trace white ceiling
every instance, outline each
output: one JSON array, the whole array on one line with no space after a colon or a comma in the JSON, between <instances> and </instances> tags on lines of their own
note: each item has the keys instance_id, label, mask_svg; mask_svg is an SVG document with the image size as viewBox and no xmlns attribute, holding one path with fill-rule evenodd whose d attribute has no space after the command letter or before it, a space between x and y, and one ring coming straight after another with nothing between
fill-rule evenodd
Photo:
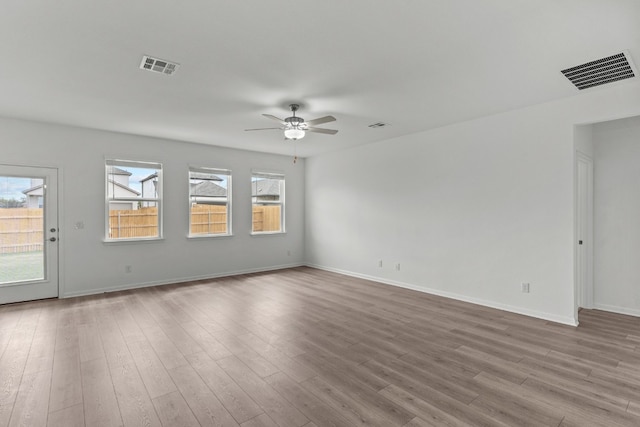
<instances>
[{"instance_id":1,"label":"white ceiling","mask_svg":"<svg viewBox=\"0 0 640 427\"><path fill-rule=\"evenodd\" d=\"M636 0L296 0L247 1L229 0L3 0L0 15L0 115L275 153L292 154L292 142L284 140L280 131L244 132L245 128L269 127L278 124L261 116L262 112L286 118L288 104L295 100L303 105L298 115L310 119L330 114L338 120L320 127L339 129L338 135L309 134L297 143L298 155L307 156L407 134L481 116L579 94L562 75L559 70L627 50L636 63L640 62L640 1ZM177 73L170 77L138 69L143 53L182 64ZM381 121L392 125L372 130L367 125Z\"/></svg>"}]
</instances>

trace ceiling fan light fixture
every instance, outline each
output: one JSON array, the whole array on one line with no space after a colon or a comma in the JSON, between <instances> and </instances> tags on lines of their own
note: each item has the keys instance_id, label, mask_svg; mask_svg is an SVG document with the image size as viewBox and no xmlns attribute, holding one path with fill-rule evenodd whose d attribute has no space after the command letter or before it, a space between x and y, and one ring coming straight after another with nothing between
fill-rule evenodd
<instances>
[{"instance_id":1,"label":"ceiling fan light fixture","mask_svg":"<svg viewBox=\"0 0 640 427\"><path fill-rule=\"evenodd\" d=\"M305 135L305 131L301 129L293 128L289 129L286 129L284 132L285 137L288 139L296 140L298 139L302 139Z\"/></svg>"}]
</instances>

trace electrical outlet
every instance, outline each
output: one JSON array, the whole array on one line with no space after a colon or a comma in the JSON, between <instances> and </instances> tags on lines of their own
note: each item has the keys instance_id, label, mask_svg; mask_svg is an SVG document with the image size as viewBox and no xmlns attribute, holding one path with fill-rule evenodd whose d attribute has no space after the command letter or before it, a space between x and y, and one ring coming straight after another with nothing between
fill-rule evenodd
<instances>
[{"instance_id":1,"label":"electrical outlet","mask_svg":"<svg viewBox=\"0 0 640 427\"><path fill-rule=\"evenodd\" d=\"M132 272L132 266L130 265L126 265L125 268L125 273L127 273L127 274Z\"/></svg>"},{"instance_id":2,"label":"electrical outlet","mask_svg":"<svg viewBox=\"0 0 640 427\"><path fill-rule=\"evenodd\" d=\"M395 269L396 271L400 271L400 263L396 263L395 265Z\"/></svg>"},{"instance_id":3,"label":"electrical outlet","mask_svg":"<svg viewBox=\"0 0 640 427\"><path fill-rule=\"evenodd\" d=\"M378 263L378 267L381 268L383 267L383 260L379 260Z\"/></svg>"},{"instance_id":4,"label":"electrical outlet","mask_svg":"<svg viewBox=\"0 0 640 427\"><path fill-rule=\"evenodd\" d=\"M521 291L524 293L529 293L530 291L530 283L523 283L525 282L521 283Z\"/></svg>"}]
</instances>

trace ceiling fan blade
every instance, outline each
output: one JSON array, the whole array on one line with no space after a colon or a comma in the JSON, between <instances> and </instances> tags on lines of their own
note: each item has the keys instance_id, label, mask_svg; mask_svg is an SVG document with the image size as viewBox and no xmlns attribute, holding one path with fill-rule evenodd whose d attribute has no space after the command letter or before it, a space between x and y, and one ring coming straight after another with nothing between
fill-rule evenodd
<instances>
[{"instance_id":1,"label":"ceiling fan blade","mask_svg":"<svg viewBox=\"0 0 640 427\"><path fill-rule=\"evenodd\" d=\"M272 115L268 114L262 114L263 116L271 119L277 121L282 124L285 124L284 120Z\"/></svg>"},{"instance_id":2,"label":"ceiling fan blade","mask_svg":"<svg viewBox=\"0 0 640 427\"><path fill-rule=\"evenodd\" d=\"M308 127L310 128L306 129L307 131L312 132L318 133L329 134L333 135L337 133L338 131L339 130L327 129L311 127Z\"/></svg>"},{"instance_id":3,"label":"ceiling fan blade","mask_svg":"<svg viewBox=\"0 0 640 427\"><path fill-rule=\"evenodd\" d=\"M311 120L304 122L308 125L312 126L329 122L336 121L336 118L332 116L327 116L323 117Z\"/></svg>"},{"instance_id":4,"label":"ceiling fan blade","mask_svg":"<svg viewBox=\"0 0 640 427\"><path fill-rule=\"evenodd\" d=\"M252 129L245 129L245 131L251 131L268 130L281 130L284 128L254 128Z\"/></svg>"}]
</instances>

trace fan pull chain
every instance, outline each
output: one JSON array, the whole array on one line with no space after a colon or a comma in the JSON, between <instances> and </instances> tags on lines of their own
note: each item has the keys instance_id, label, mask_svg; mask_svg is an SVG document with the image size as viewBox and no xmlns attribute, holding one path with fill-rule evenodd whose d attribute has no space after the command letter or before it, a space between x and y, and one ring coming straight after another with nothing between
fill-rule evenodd
<instances>
[{"instance_id":1,"label":"fan pull chain","mask_svg":"<svg viewBox=\"0 0 640 427\"><path fill-rule=\"evenodd\" d=\"M297 147L296 140L293 141L294 155L293 160L293 164L296 164L298 159L297 154Z\"/></svg>"}]
</instances>

